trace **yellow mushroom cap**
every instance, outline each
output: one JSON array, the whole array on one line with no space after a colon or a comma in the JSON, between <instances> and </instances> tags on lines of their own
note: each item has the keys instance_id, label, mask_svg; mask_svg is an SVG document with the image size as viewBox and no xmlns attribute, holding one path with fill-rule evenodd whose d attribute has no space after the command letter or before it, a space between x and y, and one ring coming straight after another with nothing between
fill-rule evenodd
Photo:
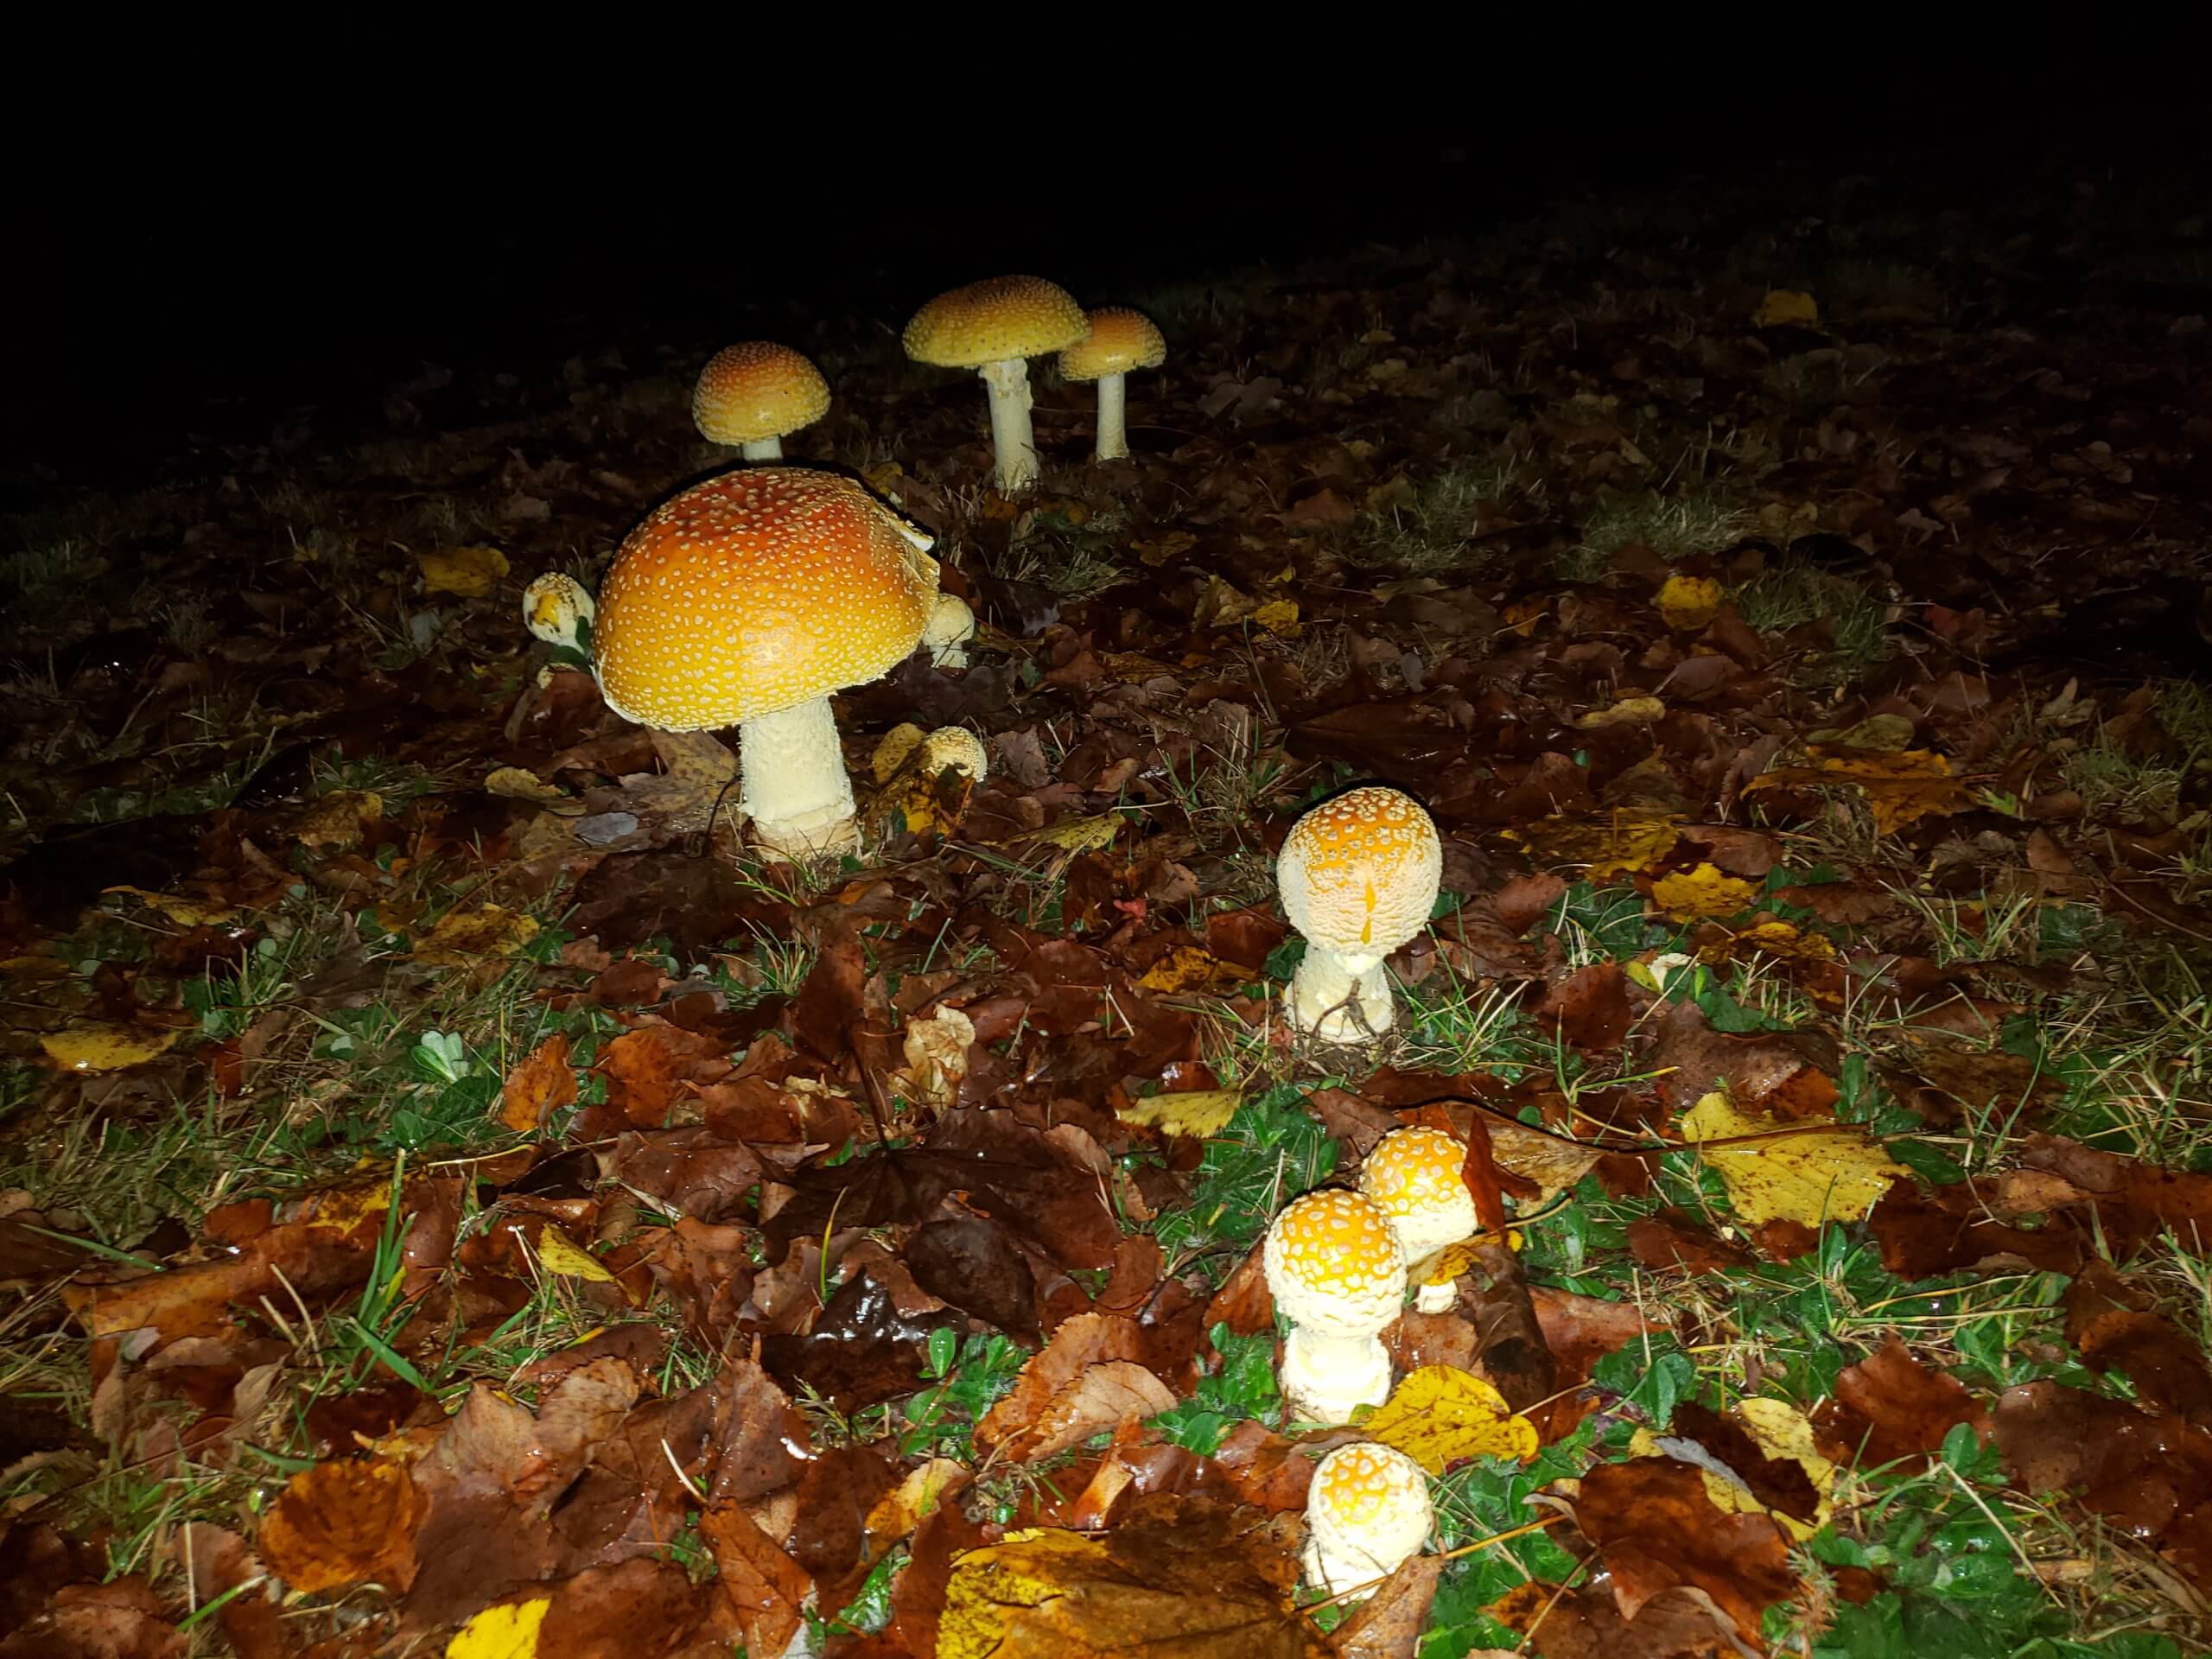
<instances>
[{"instance_id":1,"label":"yellow mushroom cap","mask_svg":"<svg viewBox=\"0 0 2212 1659\"><path fill-rule=\"evenodd\" d=\"M1365 786L1323 803L1298 820L1287 836L1277 866L1282 904L1294 928L1312 944L1340 955L1383 957L1415 936L1427 922L1438 893L1442 865L1441 842L1432 820L1420 804L1399 791L1383 786Z\"/></svg>"},{"instance_id":2,"label":"yellow mushroom cap","mask_svg":"<svg viewBox=\"0 0 2212 1659\"><path fill-rule=\"evenodd\" d=\"M941 295L925 304L906 324L902 340L910 359L940 366L971 368L1059 351L1087 338L1091 325L1073 297L1053 283L1035 276L1011 276L971 283Z\"/></svg>"},{"instance_id":3,"label":"yellow mushroom cap","mask_svg":"<svg viewBox=\"0 0 2212 1659\"><path fill-rule=\"evenodd\" d=\"M1316 1465L1307 1492L1307 1520L1314 1541L1325 1557L1351 1583L1330 1586L1341 1591L1368 1579L1386 1576L1421 1548L1433 1525L1433 1513L1422 1467L1402 1451L1374 1442L1355 1442L1333 1449Z\"/></svg>"},{"instance_id":4,"label":"yellow mushroom cap","mask_svg":"<svg viewBox=\"0 0 2212 1659\"><path fill-rule=\"evenodd\" d=\"M1406 1283L1406 1260L1382 1210L1358 1192L1332 1189L1306 1194L1286 1206L1271 1224L1262 1251L1263 1268L1271 1293L1290 1321L1326 1336L1371 1337L1400 1313Z\"/></svg>"},{"instance_id":5,"label":"yellow mushroom cap","mask_svg":"<svg viewBox=\"0 0 2212 1659\"><path fill-rule=\"evenodd\" d=\"M1467 1147L1451 1133L1425 1126L1395 1129L1380 1141L1361 1166L1361 1191L1388 1215L1408 1257L1416 1260L1473 1235L1478 1228L1473 1201L1462 1173Z\"/></svg>"},{"instance_id":6,"label":"yellow mushroom cap","mask_svg":"<svg viewBox=\"0 0 2212 1659\"><path fill-rule=\"evenodd\" d=\"M938 563L914 543L915 532L856 482L832 474L791 467L762 467L715 478L682 493L652 512L626 538L600 594L594 637L595 664L607 704L639 724L670 731L716 728L786 709L878 677L913 650L937 595Z\"/></svg>"},{"instance_id":7,"label":"yellow mushroom cap","mask_svg":"<svg viewBox=\"0 0 2212 1659\"><path fill-rule=\"evenodd\" d=\"M1091 331L1088 339L1061 352L1058 363L1063 377L1071 381L1091 381L1106 375L1158 367L1165 361L1166 343L1158 327L1141 313L1124 308L1102 308L1088 314Z\"/></svg>"},{"instance_id":8,"label":"yellow mushroom cap","mask_svg":"<svg viewBox=\"0 0 2212 1659\"><path fill-rule=\"evenodd\" d=\"M826 412L830 401L829 387L817 367L801 353L771 341L744 341L726 347L709 360L694 389L692 409L696 427L711 442L739 444L782 437L814 423Z\"/></svg>"}]
</instances>

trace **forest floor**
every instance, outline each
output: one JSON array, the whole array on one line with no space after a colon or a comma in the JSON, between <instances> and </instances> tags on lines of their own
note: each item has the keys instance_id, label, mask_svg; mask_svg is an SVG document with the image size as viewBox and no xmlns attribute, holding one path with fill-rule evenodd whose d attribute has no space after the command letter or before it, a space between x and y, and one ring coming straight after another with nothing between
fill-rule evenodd
<instances>
[{"instance_id":1,"label":"forest floor","mask_svg":"<svg viewBox=\"0 0 2212 1659\"><path fill-rule=\"evenodd\" d=\"M67 497L16 520L0 575L0 1656L1418 1654L2179 1656L2212 1640L2212 1020L2211 393L2212 245L2193 209L2078 188L1946 213L1758 193L1576 209L1489 237L1119 295L1160 323L1169 360L1129 384L1132 461L1090 464L1091 394L1036 365L1042 488L1019 504L990 494L982 388L899 356L895 316L791 321L836 398L790 455L850 469L921 523L987 626L964 671L912 663L838 704L871 833L863 858L808 871L732 847L720 766L619 719L522 632L522 584L557 568L593 584L646 506L727 461L691 430L687 391L714 340L393 387L378 433L291 423L123 497ZM1456 1309L1393 1329L1402 1395L1366 1430L1286 1423L1256 1241L1288 1198L1349 1177L1385 1128L1435 1122L1488 1149L1518 1241L1468 1267ZM1272 856L1301 809L1358 779L1415 794L1446 838L1433 927L1392 960L1397 1019L1371 1050L1295 1039L1275 998L1300 950L1274 899ZM1306 1477L1321 1449L1370 1433L1431 1470L1434 1538L1363 1605L1320 1605L1296 1580ZM874 779L876 740L903 720L982 735L987 781ZM1533 1457L1498 1457L1500 1410L1535 1426Z\"/></svg>"}]
</instances>

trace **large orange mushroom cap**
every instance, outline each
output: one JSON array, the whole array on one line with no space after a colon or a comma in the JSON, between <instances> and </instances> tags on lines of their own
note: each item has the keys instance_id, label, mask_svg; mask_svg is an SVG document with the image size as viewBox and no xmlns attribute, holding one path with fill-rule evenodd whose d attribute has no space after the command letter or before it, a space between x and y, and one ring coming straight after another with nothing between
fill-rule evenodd
<instances>
[{"instance_id":1,"label":"large orange mushroom cap","mask_svg":"<svg viewBox=\"0 0 2212 1659\"><path fill-rule=\"evenodd\" d=\"M1072 296L1057 284L1036 276L1012 276L978 282L943 293L925 304L908 322L902 336L905 351L912 359L939 366L970 368L1058 351L1087 339L1091 322Z\"/></svg>"},{"instance_id":2,"label":"large orange mushroom cap","mask_svg":"<svg viewBox=\"0 0 2212 1659\"><path fill-rule=\"evenodd\" d=\"M595 664L606 702L626 717L657 729L680 731L725 728L875 679L911 652L926 625L938 592L938 563L915 543L923 538L857 483L833 474L790 467L765 467L716 477L682 493L652 512L626 538L599 596L594 637Z\"/></svg>"},{"instance_id":3,"label":"large orange mushroom cap","mask_svg":"<svg viewBox=\"0 0 2212 1659\"><path fill-rule=\"evenodd\" d=\"M726 347L709 359L696 384L692 404L695 424L709 442L733 446L779 438L814 423L826 412L830 400L828 385L814 363L789 347L768 341L744 341Z\"/></svg>"}]
</instances>

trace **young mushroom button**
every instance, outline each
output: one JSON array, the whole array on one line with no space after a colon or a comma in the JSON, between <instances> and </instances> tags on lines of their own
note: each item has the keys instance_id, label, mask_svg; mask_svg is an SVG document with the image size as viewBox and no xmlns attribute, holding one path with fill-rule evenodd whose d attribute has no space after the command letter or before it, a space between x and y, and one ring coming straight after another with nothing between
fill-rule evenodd
<instances>
[{"instance_id":1,"label":"young mushroom button","mask_svg":"<svg viewBox=\"0 0 2212 1659\"><path fill-rule=\"evenodd\" d=\"M1387 956L1414 938L1427 923L1439 890L1442 864L1441 843L1432 820L1418 803L1393 788L1366 785L1323 803L1298 820L1287 836L1278 863L1279 889L1290 923L1307 941L1307 950L1285 995L1292 1026L1332 1042L1352 1042L1385 1032L1393 1020L1392 997L1382 965Z\"/></svg>"},{"instance_id":2,"label":"young mushroom button","mask_svg":"<svg viewBox=\"0 0 2212 1659\"><path fill-rule=\"evenodd\" d=\"M1361 1191L1388 1216L1413 1272L1446 1247L1471 1238L1479 1229L1473 1202L1463 1173L1467 1147L1456 1137L1439 1128L1412 1127L1394 1130L1382 1139L1364 1160L1360 1172ZM1454 1281L1448 1277L1421 1282L1416 1304L1423 1313L1445 1313L1457 1299Z\"/></svg>"},{"instance_id":3,"label":"young mushroom button","mask_svg":"<svg viewBox=\"0 0 2212 1659\"><path fill-rule=\"evenodd\" d=\"M1407 1454L1378 1443L1357 1442L1335 1448L1318 1462L1309 1485L1307 1504L1308 1540L1302 1561L1307 1580L1333 1596L1371 1594L1380 1582L1421 1549L1433 1527L1433 1513L1422 1468Z\"/></svg>"},{"instance_id":4,"label":"young mushroom button","mask_svg":"<svg viewBox=\"0 0 2212 1659\"><path fill-rule=\"evenodd\" d=\"M1033 486L1038 476L1026 359L1059 351L1088 338L1090 325L1081 308L1066 291L1040 277L1016 276L988 280L949 291L928 302L907 323L902 340L907 357L929 365L976 370L988 385L998 489L1009 496Z\"/></svg>"},{"instance_id":5,"label":"young mushroom button","mask_svg":"<svg viewBox=\"0 0 2212 1659\"><path fill-rule=\"evenodd\" d=\"M1166 344L1156 325L1139 312L1122 308L1105 308L1089 313L1091 332L1088 340L1064 350L1058 359L1063 377L1071 382L1096 381L1099 391L1095 457L1103 461L1128 456L1125 419L1125 377L1131 371L1156 368L1165 361Z\"/></svg>"},{"instance_id":6,"label":"young mushroom button","mask_svg":"<svg viewBox=\"0 0 2212 1659\"><path fill-rule=\"evenodd\" d=\"M639 724L668 731L741 728L741 805L760 846L791 856L849 849L855 845L855 804L828 699L835 690L877 679L915 648L937 598L938 565L925 551L929 540L851 480L797 468L765 467L721 475L680 493L649 515L624 543L600 595L594 666L608 707Z\"/></svg>"},{"instance_id":7,"label":"young mushroom button","mask_svg":"<svg viewBox=\"0 0 2212 1659\"><path fill-rule=\"evenodd\" d=\"M1300 1197L1276 1216L1262 1251L1265 1277L1278 1309L1291 1324L1279 1379L1284 1395L1299 1417L1319 1422L1346 1422L1359 1405L1380 1405L1389 1395L1392 1371L1379 1334L1401 1313L1406 1282L1405 1258L1381 1209L1357 1192L1329 1189Z\"/></svg>"},{"instance_id":8,"label":"young mushroom button","mask_svg":"<svg viewBox=\"0 0 2212 1659\"><path fill-rule=\"evenodd\" d=\"M814 364L796 351L768 341L744 341L726 347L709 361L696 384L692 405L695 424L709 442L740 446L747 461L773 461L782 458L781 439L821 419L830 402L828 385Z\"/></svg>"}]
</instances>

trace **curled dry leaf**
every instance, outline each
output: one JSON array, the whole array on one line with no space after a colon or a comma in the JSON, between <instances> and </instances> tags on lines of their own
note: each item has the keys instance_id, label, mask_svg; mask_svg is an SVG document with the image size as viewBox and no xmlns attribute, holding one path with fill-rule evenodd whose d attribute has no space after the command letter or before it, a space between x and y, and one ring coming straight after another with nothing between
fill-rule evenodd
<instances>
[{"instance_id":1,"label":"curled dry leaf","mask_svg":"<svg viewBox=\"0 0 2212 1659\"><path fill-rule=\"evenodd\" d=\"M556 1033L544 1041L507 1075L501 1094L500 1121L505 1127L518 1133L531 1133L542 1127L550 1116L575 1102L578 1092L575 1074L569 1064L569 1043L566 1034Z\"/></svg>"}]
</instances>

